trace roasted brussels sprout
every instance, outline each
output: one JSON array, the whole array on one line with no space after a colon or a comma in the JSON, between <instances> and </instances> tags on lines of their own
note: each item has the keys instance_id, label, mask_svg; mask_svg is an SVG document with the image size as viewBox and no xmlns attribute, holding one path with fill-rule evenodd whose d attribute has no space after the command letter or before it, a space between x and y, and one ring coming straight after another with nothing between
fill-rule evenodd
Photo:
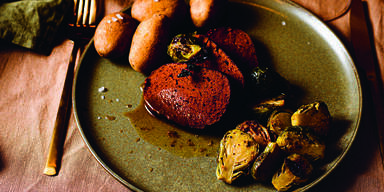
<instances>
[{"instance_id":1,"label":"roasted brussels sprout","mask_svg":"<svg viewBox=\"0 0 384 192\"><path fill-rule=\"evenodd\" d=\"M272 183L275 188L279 191L286 191L290 189L290 188L294 186L299 185L307 181L312 173L313 169L313 167L311 164L305 157L298 154L292 154L286 158L280 170L279 170L275 174L272 179Z\"/></svg>"},{"instance_id":2,"label":"roasted brussels sprout","mask_svg":"<svg viewBox=\"0 0 384 192\"><path fill-rule=\"evenodd\" d=\"M303 155L309 159L315 161L321 159L323 159L325 151L325 144L318 139L316 137L309 129L305 127L296 126L292 126L285 129L278 137L276 142L282 150L290 154L293 153L297 153Z\"/></svg>"},{"instance_id":3,"label":"roasted brussels sprout","mask_svg":"<svg viewBox=\"0 0 384 192\"><path fill-rule=\"evenodd\" d=\"M266 125L269 117L272 113L275 110L283 107L284 105L285 107L286 99L286 95L284 94L278 96L273 98L269 98L258 102L253 105L252 109L253 113L258 120L263 124Z\"/></svg>"},{"instance_id":4,"label":"roasted brussels sprout","mask_svg":"<svg viewBox=\"0 0 384 192\"><path fill-rule=\"evenodd\" d=\"M292 113L290 110L283 109L280 109L273 111L269 118L267 123L267 127L270 131L276 135L280 135L281 132L286 128L292 125L291 123L291 119Z\"/></svg>"},{"instance_id":5,"label":"roasted brussels sprout","mask_svg":"<svg viewBox=\"0 0 384 192\"><path fill-rule=\"evenodd\" d=\"M290 90L290 85L288 81L281 76L276 72L269 68L257 67L252 70L250 77L250 83L251 95L255 96L255 98L273 98L283 94L287 96Z\"/></svg>"},{"instance_id":6,"label":"roasted brussels sprout","mask_svg":"<svg viewBox=\"0 0 384 192\"><path fill-rule=\"evenodd\" d=\"M262 153L257 157L251 169L251 176L256 180L261 181L265 181L269 180L279 167L280 166L283 159L282 153L278 145L274 142L270 142L266 147Z\"/></svg>"},{"instance_id":7,"label":"roasted brussels sprout","mask_svg":"<svg viewBox=\"0 0 384 192\"><path fill-rule=\"evenodd\" d=\"M268 143L272 141L271 135L269 134L268 129L256 121L254 120L248 120L236 126L236 129L238 129L251 135L256 142L261 145L262 148L266 147Z\"/></svg>"},{"instance_id":8,"label":"roasted brussels sprout","mask_svg":"<svg viewBox=\"0 0 384 192\"><path fill-rule=\"evenodd\" d=\"M224 136L220 143L220 147L218 159L218 165L216 171L217 179L224 181L226 183L231 184L235 180L242 175L248 174L249 168L259 153L259 146L252 137L248 134L238 129L234 129L228 131Z\"/></svg>"},{"instance_id":9,"label":"roasted brussels sprout","mask_svg":"<svg viewBox=\"0 0 384 192\"><path fill-rule=\"evenodd\" d=\"M319 102L315 102L310 104L301 106L292 116L291 119L293 127L294 126L303 126L311 128L315 134L319 136L326 136L330 128L331 120L331 116L327 106L324 102L320 101Z\"/></svg>"},{"instance_id":10,"label":"roasted brussels sprout","mask_svg":"<svg viewBox=\"0 0 384 192\"><path fill-rule=\"evenodd\" d=\"M179 34L174 37L171 42L168 46L167 53L172 59L174 62L179 63L204 59L207 55L205 48L199 45L197 41L197 37L196 39L193 34Z\"/></svg>"}]
</instances>

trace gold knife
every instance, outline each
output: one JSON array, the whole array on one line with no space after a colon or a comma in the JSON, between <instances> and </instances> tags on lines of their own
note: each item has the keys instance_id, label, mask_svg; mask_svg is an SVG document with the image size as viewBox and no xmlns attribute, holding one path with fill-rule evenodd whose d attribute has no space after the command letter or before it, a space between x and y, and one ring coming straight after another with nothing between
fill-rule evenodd
<instances>
[{"instance_id":1,"label":"gold knife","mask_svg":"<svg viewBox=\"0 0 384 192\"><path fill-rule=\"evenodd\" d=\"M378 132L379 145L380 149L382 164L384 168L384 110L383 99L384 101L383 87L379 71L377 60L374 59L376 55L374 53L375 49L371 46L375 43L371 43L370 34L370 30L367 28L372 25L368 25L369 19L368 21L367 11L365 11L366 4L360 0L352 0L350 20L352 43L354 50L355 63L358 69L365 73L366 77L367 83L370 89L373 102L373 106L374 110L372 114L375 114L376 125Z\"/></svg>"}]
</instances>

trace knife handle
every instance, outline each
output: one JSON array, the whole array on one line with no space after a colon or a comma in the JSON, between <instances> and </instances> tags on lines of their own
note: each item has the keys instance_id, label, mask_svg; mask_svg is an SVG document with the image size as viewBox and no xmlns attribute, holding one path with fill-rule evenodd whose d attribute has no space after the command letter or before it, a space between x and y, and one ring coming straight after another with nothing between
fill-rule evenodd
<instances>
[{"instance_id":1,"label":"knife handle","mask_svg":"<svg viewBox=\"0 0 384 192\"><path fill-rule=\"evenodd\" d=\"M66 134L66 129L68 125L68 121L70 113L72 101L71 103L71 95L72 91L71 87L73 83L74 69L79 49L78 43L74 43L73 49L69 61L66 77L64 84L57 114L51 138L48 154L43 172L46 175L53 176L57 174L58 167L60 158L62 154L62 149Z\"/></svg>"}]
</instances>

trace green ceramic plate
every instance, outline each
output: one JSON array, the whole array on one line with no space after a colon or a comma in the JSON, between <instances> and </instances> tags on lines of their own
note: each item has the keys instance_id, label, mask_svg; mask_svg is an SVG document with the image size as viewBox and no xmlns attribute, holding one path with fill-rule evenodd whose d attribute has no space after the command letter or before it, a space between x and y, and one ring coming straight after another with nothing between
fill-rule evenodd
<instances>
[{"instance_id":1,"label":"green ceramic plate","mask_svg":"<svg viewBox=\"0 0 384 192\"><path fill-rule=\"evenodd\" d=\"M227 185L216 179L215 173L218 144L222 135L200 135L179 129L158 120L147 114L141 103L142 95L140 87L146 76L132 70L129 65L127 59L111 60L99 57L91 41L82 58L76 76L73 95L74 110L78 126L84 140L91 152L100 164L114 177L129 188L138 191L275 191L271 185L254 182L246 182L235 185ZM332 171L345 155L353 142L359 125L362 108L362 97L359 79L352 60L342 43L325 25L309 12L293 3L281 0L246 0L242 1L231 1L228 25L245 30L253 38L261 62L270 65L299 90L301 96L298 105L319 100L326 102L334 119L333 127L329 138L326 158L316 172L313 178L298 190L303 191L315 185ZM106 87L105 93L98 90L102 87Z\"/></svg>"}]
</instances>

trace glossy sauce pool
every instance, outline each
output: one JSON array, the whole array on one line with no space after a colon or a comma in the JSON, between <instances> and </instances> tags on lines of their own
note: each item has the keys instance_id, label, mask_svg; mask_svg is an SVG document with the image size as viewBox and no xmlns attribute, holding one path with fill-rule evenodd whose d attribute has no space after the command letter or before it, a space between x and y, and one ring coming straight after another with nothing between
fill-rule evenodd
<instances>
[{"instance_id":1,"label":"glossy sauce pool","mask_svg":"<svg viewBox=\"0 0 384 192\"><path fill-rule=\"evenodd\" d=\"M140 137L142 139L162 149L166 150L174 154L184 157L211 156L217 156L217 153L222 134L208 133L198 133L198 131L188 130L180 128L150 114L146 109L142 99L140 103L134 110L124 113L124 116L129 118L132 125L136 130Z\"/></svg>"}]
</instances>

